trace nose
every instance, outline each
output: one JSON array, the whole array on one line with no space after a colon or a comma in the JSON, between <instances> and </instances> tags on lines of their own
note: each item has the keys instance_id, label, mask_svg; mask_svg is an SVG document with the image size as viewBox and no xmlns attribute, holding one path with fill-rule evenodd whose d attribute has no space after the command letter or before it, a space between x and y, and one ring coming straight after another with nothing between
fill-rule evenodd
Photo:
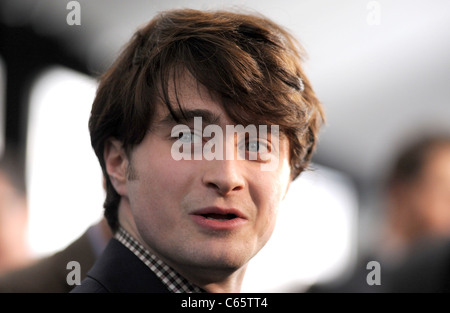
<instances>
[{"instance_id":1,"label":"nose","mask_svg":"<svg viewBox=\"0 0 450 313\"><path fill-rule=\"evenodd\" d=\"M245 185L245 180L242 174L242 169L240 165L245 161L239 160L212 160L206 162L202 179L203 184L208 188L212 188L213 189L222 196L225 196L237 191L244 189Z\"/></svg>"}]
</instances>

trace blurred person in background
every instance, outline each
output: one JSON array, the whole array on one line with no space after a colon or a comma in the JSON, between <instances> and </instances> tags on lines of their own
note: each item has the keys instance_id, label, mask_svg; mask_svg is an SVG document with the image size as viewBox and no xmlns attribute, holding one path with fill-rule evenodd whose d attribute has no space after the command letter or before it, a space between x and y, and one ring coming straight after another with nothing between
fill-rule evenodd
<instances>
[{"instance_id":1,"label":"blurred person in background","mask_svg":"<svg viewBox=\"0 0 450 313\"><path fill-rule=\"evenodd\" d=\"M380 259L390 263L389 291L396 292L450 292L450 135L429 135L409 145L399 156L394 165L388 180L387 223L379 253Z\"/></svg>"},{"instance_id":2,"label":"blurred person in background","mask_svg":"<svg viewBox=\"0 0 450 313\"><path fill-rule=\"evenodd\" d=\"M385 222L382 227L379 246L372 250L371 255L366 255L356 267L354 272L348 280L315 285L310 288L309 292L450 292L450 136L442 135L429 135L417 140L399 153L388 176L386 187L386 200ZM381 285L369 285L366 278L370 271L365 268L369 261L377 261L381 266Z\"/></svg>"},{"instance_id":3,"label":"blurred person in background","mask_svg":"<svg viewBox=\"0 0 450 313\"><path fill-rule=\"evenodd\" d=\"M67 268L68 263L72 261L78 262L79 266L80 281L85 278L88 271L92 266L97 258L103 251L112 235L111 231L106 221L103 217L99 222L90 227L78 238L71 243L64 249L53 254L39 259L29 265L16 270L7 272L0 275L0 292L5 293L66 293L71 291L77 284L68 283L67 278L71 271L71 267Z\"/></svg>"},{"instance_id":4,"label":"blurred person in background","mask_svg":"<svg viewBox=\"0 0 450 313\"><path fill-rule=\"evenodd\" d=\"M69 285L66 278L69 273L66 265L71 261L77 261L80 265L80 279L84 278L87 272L101 253L112 235L111 231L104 217L97 223L88 228L86 232L64 249L51 255L37 260L31 257L31 252L27 243L28 210L25 184L23 172L17 163L13 153L7 153L0 162L0 292L40 292L65 293L73 289L76 285Z\"/></svg>"},{"instance_id":5,"label":"blurred person in background","mask_svg":"<svg viewBox=\"0 0 450 313\"><path fill-rule=\"evenodd\" d=\"M429 239L450 237L450 137L439 136L441 137L429 137L421 140L408 147L399 157L395 164L388 182L387 227L384 249L388 255L401 259L409 249L417 243Z\"/></svg>"},{"instance_id":6,"label":"blurred person in background","mask_svg":"<svg viewBox=\"0 0 450 313\"><path fill-rule=\"evenodd\" d=\"M0 275L6 272L26 265L31 260L29 247L26 240L28 220L28 213L25 184L21 174L20 168L17 163L13 153L5 152L0 161Z\"/></svg>"}]
</instances>

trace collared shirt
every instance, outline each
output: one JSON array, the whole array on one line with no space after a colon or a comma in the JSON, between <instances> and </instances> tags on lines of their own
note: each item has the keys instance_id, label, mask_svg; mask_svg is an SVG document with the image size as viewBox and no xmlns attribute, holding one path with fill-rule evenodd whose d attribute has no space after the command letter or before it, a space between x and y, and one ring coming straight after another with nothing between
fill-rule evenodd
<instances>
[{"instance_id":1,"label":"collared shirt","mask_svg":"<svg viewBox=\"0 0 450 313\"><path fill-rule=\"evenodd\" d=\"M124 229L121 226L114 237L132 252L146 265L151 269L171 293L200 293L205 291L189 282L187 279L182 276L156 256L147 250L134 238Z\"/></svg>"}]
</instances>

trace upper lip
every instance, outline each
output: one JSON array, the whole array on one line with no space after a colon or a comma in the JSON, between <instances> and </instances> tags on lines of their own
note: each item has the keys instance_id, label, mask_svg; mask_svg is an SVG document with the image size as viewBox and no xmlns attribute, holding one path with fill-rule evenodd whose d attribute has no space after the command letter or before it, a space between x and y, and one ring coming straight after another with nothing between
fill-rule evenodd
<instances>
[{"instance_id":1,"label":"upper lip","mask_svg":"<svg viewBox=\"0 0 450 313\"><path fill-rule=\"evenodd\" d=\"M212 207L206 207L194 211L190 214L193 215L198 215L215 214L226 215L231 214L235 215L240 218L247 219L245 215L239 210L234 208L230 208Z\"/></svg>"}]
</instances>

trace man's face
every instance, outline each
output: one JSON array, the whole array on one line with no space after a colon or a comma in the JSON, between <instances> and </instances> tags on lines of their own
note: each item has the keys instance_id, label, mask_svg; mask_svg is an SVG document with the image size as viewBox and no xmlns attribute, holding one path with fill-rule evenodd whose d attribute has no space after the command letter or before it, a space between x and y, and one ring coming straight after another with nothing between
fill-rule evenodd
<instances>
[{"instance_id":1,"label":"man's face","mask_svg":"<svg viewBox=\"0 0 450 313\"><path fill-rule=\"evenodd\" d=\"M272 157L278 158L277 168L270 171L261 171L261 160L238 159L228 160L225 157L221 160L174 160L170 150L178 137L171 137L171 130L176 124L170 118L169 111L159 104L151 129L140 144L133 149L128 160L128 179L122 195L125 199L134 219L130 226L137 229L130 230L144 245L177 270L210 269L222 271L233 271L244 266L265 244L271 235L276 221L277 209L287 190L290 182L289 151L288 141L283 135L279 136L277 151L272 151ZM210 122L223 127L223 145L234 145L238 150L244 147L247 153L254 153L255 143L241 145L243 139L238 136L226 136L225 126L234 124L225 114L218 102L212 98L205 88L188 76L178 82L177 87L178 98L184 111L188 113L194 110L203 116L203 128ZM259 145L271 145L270 140L278 140L273 136L260 141ZM191 134L183 134L182 141L191 138ZM185 124L193 130L193 124L186 120ZM172 99L176 99L172 89Z\"/></svg>"}]
</instances>

